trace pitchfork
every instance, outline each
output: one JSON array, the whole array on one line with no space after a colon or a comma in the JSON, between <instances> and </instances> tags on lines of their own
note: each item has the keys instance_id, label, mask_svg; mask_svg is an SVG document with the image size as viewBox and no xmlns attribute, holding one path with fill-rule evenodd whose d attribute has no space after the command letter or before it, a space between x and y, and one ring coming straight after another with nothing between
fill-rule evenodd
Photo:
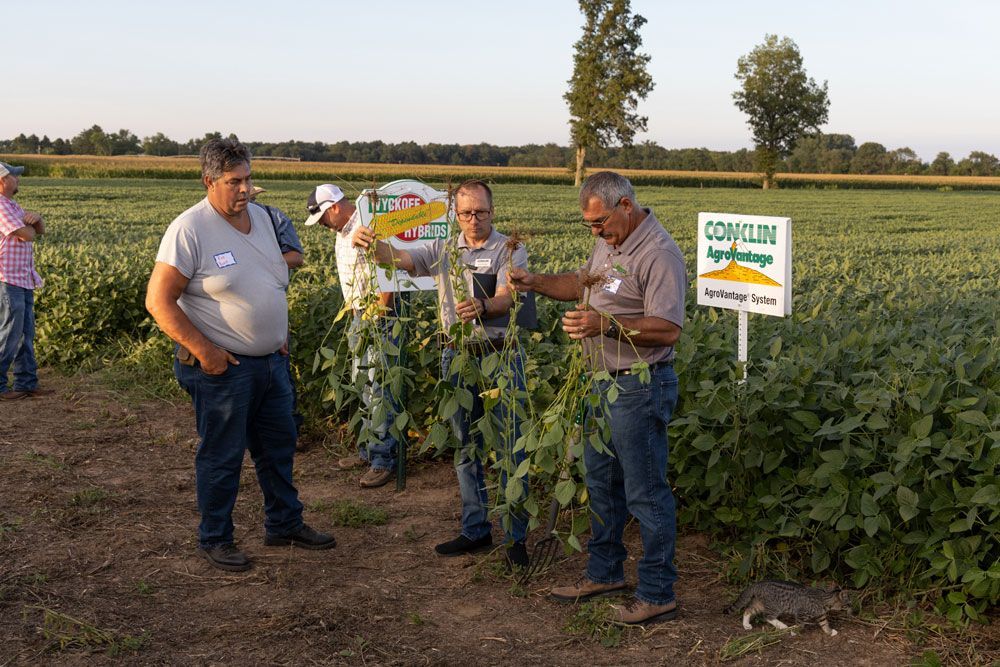
<instances>
[{"instance_id":1,"label":"pitchfork","mask_svg":"<svg viewBox=\"0 0 1000 667\"><path fill-rule=\"evenodd\" d=\"M548 518L545 531L546 536L535 544L528 566L523 572L518 581L519 585L524 585L536 574L543 571L553 564L560 545L555 528L558 518L560 508L558 499L553 497L549 509ZM584 401L581 399L570 437L566 448L565 465L559 476L559 481L564 481L570 478L570 470L574 461L573 448L580 442L582 435L582 426L585 407Z\"/></svg>"}]
</instances>

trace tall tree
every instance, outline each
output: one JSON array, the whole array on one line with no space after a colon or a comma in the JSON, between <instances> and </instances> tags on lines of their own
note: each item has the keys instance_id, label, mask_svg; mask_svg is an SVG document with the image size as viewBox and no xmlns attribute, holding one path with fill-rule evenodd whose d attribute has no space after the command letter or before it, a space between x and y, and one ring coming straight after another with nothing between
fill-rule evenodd
<instances>
[{"instance_id":1,"label":"tall tree","mask_svg":"<svg viewBox=\"0 0 1000 667\"><path fill-rule=\"evenodd\" d=\"M764 176L763 185L765 189L774 187L774 176L779 160L789 154L800 137L809 130L816 130L827 121L829 104L826 81L820 86L804 72L802 56L793 40L768 34L763 44L757 46L748 54L739 58L735 78L741 82L741 88L732 94L737 108L747 114L756 149L757 166Z\"/></svg>"},{"instance_id":2,"label":"tall tree","mask_svg":"<svg viewBox=\"0 0 1000 667\"><path fill-rule=\"evenodd\" d=\"M943 151L938 153L930 166L930 173L937 175L949 175L955 167L955 162L948 152Z\"/></svg>"},{"instance_id":3,"label":"tall tree","mask_svg":"<svg viewBox=\"0 0 1000 667\"><path fill-rule=\"evenodd\" d=\"M648 117L637 115L638 102L649 94L654 84L646 68L651 56L637 52L643 42L638 30L647 22L645 18L631 12L630 0L578 0L585 19L582 37L575 43L574 68L568 91L564 95L570 111L571 139L576 151L576 186L581 183L588 148L603 147L616 143L630 145L636 132L646 130Z\"/></svg>"},{"instance_id":4,"label":"tall tree","mask_svg":"<svg viewBox=\"0 0 1000 667\"><path fill-rule=\"evenodd\" d=\"M112 147L110 139L100 126L96 124L90 128L84 130L71 139L72 153L82 155L95 155L106 156L112 154L111 147Z\"/></svg>"},{"instance_id":5,"label":"tall tree","mask_svg":"<svg viewBox=\"0 0 1000 667\"><path fill-rule=\"evenodd\" d=\"M887 149L882 144L875 142L865 142L860 145L851 161L850 172L858 174L882 174L886 172L888 161Z\"/></svg>"}]
</instances>

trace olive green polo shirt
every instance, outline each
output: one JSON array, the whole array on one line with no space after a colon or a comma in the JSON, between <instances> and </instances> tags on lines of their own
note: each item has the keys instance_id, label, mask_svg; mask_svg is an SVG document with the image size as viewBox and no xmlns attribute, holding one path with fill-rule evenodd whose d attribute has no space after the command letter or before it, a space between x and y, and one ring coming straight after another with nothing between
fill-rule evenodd
<instances>
[{"instance_id":1,"label":"olive green polo shirt","mask_svg":"<svg viewBox=\"0 0 1000 667\"><path fill-rule=\"evenodd\" d=\"M656 317L683 327L688 278L682 253L671 236L663 227L649 208L647 216L619 247L613 247L602 239L597 240L586 269L603 275L605 283L592 286L589 305L599 312L625 318ZM672 360L675 354L672 346L645 347L633 346L626 339L619 340L599 336L584 339L584 349L593 370L619 371L628 369L640 359L650 364Z\"/></svg>"}]
</instances>

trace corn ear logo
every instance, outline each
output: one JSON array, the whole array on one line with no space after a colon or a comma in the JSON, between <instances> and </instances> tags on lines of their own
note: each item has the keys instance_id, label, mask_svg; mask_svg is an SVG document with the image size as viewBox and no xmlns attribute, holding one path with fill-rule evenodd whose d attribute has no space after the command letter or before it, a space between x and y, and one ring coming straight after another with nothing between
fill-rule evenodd
<instances>
[{"instance_id":1,"label":"corn ear logo","mask_svg":"<svg viewBox=\"0 0 1000 667\"><path fill-rule=\"evenodd\" d=\"M398 210L375 217L371 226L375 233L377 239L384 240L420 226L429 224L446 213L447 207L444 202L434 201L428 203Z\"/></svg>"},{"instance_id":2,"label":"corn ear logo","mask_svg":"<svg viewBox=\"0 0 1000 667\"><path fill-rule=\"evenodd\" d=\"M734 241L730 248L730 252L725 254L732 259L727 266L723 269L700 274L700 277L715 279L774 286L781 286L780 284L759 271L738 264L737 260L741 254L737 252L737 245Z\"/></svg>"}]
</instances>

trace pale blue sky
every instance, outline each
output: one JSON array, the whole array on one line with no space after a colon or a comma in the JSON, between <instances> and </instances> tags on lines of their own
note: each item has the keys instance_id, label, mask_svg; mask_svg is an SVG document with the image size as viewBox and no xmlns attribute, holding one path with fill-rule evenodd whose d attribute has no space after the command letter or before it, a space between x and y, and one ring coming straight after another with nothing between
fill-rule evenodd
<instances>
[{"instance_id":1,"label":"pale blue sky","mask_svg":"<svg viewBox=\"0 0 1000 667\"><path fill-rule=\"evenodd\" d=\"M572 45L580 37L582 20L577 3L569 0L319 2L291 0L217 3L185 0L166 2L0 0L5 60L0 136L7 139L21 132L68 137L95 123L112 132L125 127L142 137L161 131L179 141L216 130L250 140L366 140L514 144L568 142L567 113L562 96L572 69ZM649 131L640 137L668 147L702 147L730 150L751 145L744 117L732 104L736 61L772 32L796 40L812 78L829 81L830 119L824 130L852 134L857 142L878 141L891 149L909 145L926 161L944 149L958 159L977 149L1000 155L1000 3L989 0L741 1L662 2L633 0L633 10L649 19L642 33L656 87L640 108L649 118Z\"/></svg>"}]
</instances>

